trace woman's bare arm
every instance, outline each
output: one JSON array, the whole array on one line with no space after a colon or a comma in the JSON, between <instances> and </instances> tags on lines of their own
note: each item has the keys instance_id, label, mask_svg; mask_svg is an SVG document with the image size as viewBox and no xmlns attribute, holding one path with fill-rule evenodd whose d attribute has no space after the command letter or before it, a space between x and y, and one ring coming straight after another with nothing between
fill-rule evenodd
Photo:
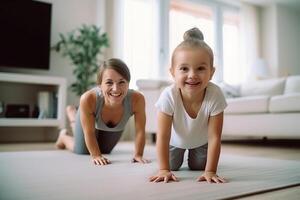
<instances>
[{"instance_id":1,"label":"woman's bare arm","mask_svg":"<svg viewBox=\"0 0 300 200\"><path fill-rule=\"evenodd\" d=\"M82 126L84 134L85 142L88 150L92 158L92 161L97 165L105 165L110 163L110 161L101 155L101 153L96 139L95 130L95 118L94 113L96 101L96 97L94 93L92 91L88 91L82 95L80 99L80 107L79 105L80 113L80 119Z\"/></svg>"},{"instance_id":2,"label":"woman's bare arm","mask_svg":"<svg viewBox=\"0 0 300 200\"><path fill-rule=\"evenodd\" d=\"M149 162L149 161L143 158L143 154L145 145L145 126L146 122L145 105L145 101L144 97L141 93L135 92L132 94L132 98L133 104L132 103L133 108L135 124L135 132L136 130L135 138L135 150L134 161L136 162L145 163Z\"/></svg>"}]
</instances>

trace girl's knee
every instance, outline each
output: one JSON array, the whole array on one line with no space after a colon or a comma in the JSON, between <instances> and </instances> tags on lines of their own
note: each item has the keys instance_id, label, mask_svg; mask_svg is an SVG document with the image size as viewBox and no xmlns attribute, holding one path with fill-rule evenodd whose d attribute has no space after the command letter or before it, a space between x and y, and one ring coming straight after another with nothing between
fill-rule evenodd
<instances>
[{"instance_id":1,"label":"girl's knee","mask_svg":"<svg viewBox=\"0 0 300 200\"><path fill-rule=\"evenodd\" d=\"M188 161L188 166L190 169L191 170L204 170L206 165L206 159L201 160L203 159L195 161Z\"/></svg>"},{"instance_id":2,"label":"girl's knee","mask_svg":"<svg viewBox=\"0 0 300 200\"><path fill-rule=\"evenodd\" d=\"M178 165L170 163L170 170L173 171L178 171L181 166L181 164L179 165L180 164L176 164Z\"/></svg>"},{"instance_id":3,"label":"girl's knee","mask_svg":"<svg viewBox=\"0 0 300 200\"><path fill-rule=\"evenodd\" d=\"M169 165L170 163L170 170L173 171L178 171L181 166L183 162L183 160L173 159L174 160L170 160Z\"/></svg>"}]
</instances>

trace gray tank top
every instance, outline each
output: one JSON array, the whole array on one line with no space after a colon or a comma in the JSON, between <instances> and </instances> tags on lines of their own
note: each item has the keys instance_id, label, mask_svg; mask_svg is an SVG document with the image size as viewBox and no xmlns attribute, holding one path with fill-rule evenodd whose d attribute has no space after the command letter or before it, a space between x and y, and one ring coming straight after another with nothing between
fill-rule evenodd
<instances>
[{"instance_id":1,"label":"gray tank top","mask_svg":"<svg viewBox=\"0 0 300 200\"><path fill-rule=\"evenodd\" d=\"M96 93L96 109L94 114L95 116L95 128L98 130L113 132L118 132L123 131L130 117L133 115L131 102L131 98L133 91L132 89L129 89L123 101L124 112L122 117L119 123L114 127L108 127L103 121L101 115L102 108L104 103L104 98L100 89L101 88L96 87L94 89Z\"/></svg>"}]
</instances>

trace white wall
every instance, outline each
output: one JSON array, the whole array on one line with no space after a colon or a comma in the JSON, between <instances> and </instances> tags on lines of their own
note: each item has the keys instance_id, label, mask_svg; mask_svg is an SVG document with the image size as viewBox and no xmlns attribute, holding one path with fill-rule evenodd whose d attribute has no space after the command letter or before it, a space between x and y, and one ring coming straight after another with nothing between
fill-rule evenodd
<instances>
[{"instance_id":1,"label":"white wall","mask_svg":"<svg viewBox=\"0 0 300 200\"><path fill-rule=\"evenodd\" d=\"M300 12L292 8L274 4L273 5L262 8L262 56L266 59L271 70L272 76L275 77L285 76L289 75L300 74L300 66L299 62L300 48L300 28L299 24L300 18Z\"/></svg>"},{"instance_id":2,"label":"white wall","mask_svg":"<svg viewBox=\"0 0 300 200\"><path fill-rule=\"evenodd\" d=\"M59 37L59 33L66 33L84 24L96 24L97 17L96 13L97 9L97 0L62 0L47 0L53 5L52 10L52 21L51 44L54 45L58 41ZM68 85L75 81L75 79L72 73L74 66L70 65L68 58L64 58L59 54L53 51L51 52L50 69L49 73L55 75L62 75L66 77ZM67 104L78 104L78 98L68 89Z\"/></svg>"},{"instance_id":3,"label":"white wall","mask_svg":"<svg viewBox=\"0 0 300 200\"><path fill-rule=\"evenodd\" d=\"M277 76L278 60L278 43L277 34L278 36L277 29L277 19L276 21L277 16L276 11L277 13L277 9L275 5L267 7L266 7L261 10L262 11L261 16L261 20L262 34L261 32L262 40L262 57L266 59L269 68L271 73L271 76L275 77Z\"/></svg>"},{"instance_id":4,"label":"white wall","mask_svg":"<svg viewBox=\"0 0 300 200\"><path fill-rule=\"evenodd\" d=\"M279 6L277 11L278 17L278 27L277 25L278 31L278 70L279 76L284 76L292 74L300 74L300 64L299 60L300 52L300 11L295 10L284 6Z\"/></svg>"},{"instance_id":5,"label":"white wall","mask_svg":"<svg viewBox=\"0 0 300 200\"><path fill-rule=\"evenodd\" d=\"M107 14L106 17L106 22L105 20L107 32L111 39L110 42L110 46L107 50L105 55L109 58L114 57L123 58L123 36L122 34L124 29L123 25L123 12L122 7L124 3L124 0L107 0L105 9Z\"/></svg>"},{"instance_id":6,"label":"white wall","mask_svg":"<svg viewBox=\"0 0 300 200\"><path fill-rule=\"evenodd\" d=\"M66 33L84 24L95 24L102 27L102 24L106 21L101 18L105 16L104 10L105 0L39 0L45 2L52 3L52 13L51 36L51 47L59 40L59 33ZM50 58L50 70L39 70L17 69L9 69L7 68L1 69L2 71L13 72L28 74L37 74L66 77L68 86L75 81L75 79L72 73L74 67L68 59L53 51L51 51ZM67 92L67 104L78 104L79 98L74 95L69 89Z\"/></svg>"}]
</instances>

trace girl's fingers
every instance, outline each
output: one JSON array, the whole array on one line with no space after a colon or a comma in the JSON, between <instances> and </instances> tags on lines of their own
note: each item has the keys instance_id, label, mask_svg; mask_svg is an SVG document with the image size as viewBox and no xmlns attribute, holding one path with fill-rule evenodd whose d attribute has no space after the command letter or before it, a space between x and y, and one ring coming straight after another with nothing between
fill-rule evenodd
<instances>
[{"instance_id":1,"label":"girl's fingers","mask_svg":"<svg viewBox=\"0 0 300 200\"><path fill-rule=\"evenodd\" d=\"M153 181L156 182L160 182L164 180L164 177L158 177Z\"/></svg>"},{"instance_id":2,"label":"girl's fingers","mask_svg":"<svg viewBox=\"0 0 300 200\"><path fill-rule=\"evenodd\" d=\"M197 180L198 182L203 181L207 181L209 183L226 183L227 181L222 177L216 176L218 175L211 177L203 176L203 175L197 178Z\"/></svg>"},{"instance_id":3,"label":"girl's fingers","mask_svg":"<svg viewBox=\"0 0 300 200\"><path fill-rule=\"evenodd\" d=\"M206 178L204 176L200 176L197 180L198 182L205 181L206 181Z\"/></svg>"},{"instance_id":4,"label":"girl's fingers","mask_svg":"<svg viewBox=\"0 0 300 200\"><path fill-rule=\"evenodd\" d=\"M147 164L145 163L150 163L150 161L146 159L140 158L133 158L132 161L132 163L138 162L140 163Z\"/></svg>"},{"instance_id":5,"label":"girl's fingers","mask_svg":"<svg viewBox=\"0 0 300 200\"><path fill-rule=\"evenodd\" d=\"M206 178L206 179L208 183L212 183L212 179L210 178Z\"/></svg>"},{"instance_id":6,"label":"girl's fingers","mask_svg":"<svg viewBox=\"0 0 300 200\"><path fill-rule=\"evenodd\" d=\"M223 177L219 177L220 182L222 183L226 183L227 182Z\"/></svg>"},{"instance_id":7,"label":"girl's fingers","mask_svg":"<svg viewBox=\"0 0 300 200\"><path fill-rule=\"evenodd\" d=\"M168 175L167 177L166 175L164 178L164 183L168 183L169 179Z\"/></svg>"},{"instance_id":8,"label":"girl's fingers","mask_svg":"<svg viewBox=\"0 0 300 200\"><path fill-rule=\"evenodd\" d=\"M156 176L151 176L149 179L150 182L152 182L158 177Z\"/></svg>"},{"instance_id":9,"label":"girl's fingers","mask_svg":"<svg viewBox=\"0 0 300 200\"><path fill-rule=\"evenodd\" d=\"M221 183L221 180L220 182L219 177L212 177L212 181L216 183Z\"/></svg>"},{"instance_id":10,"label":"girl's fingers","mask_svg":"<svg viewBox=\"0 0 300 200\"><path fill-rule=\"evenodd\" d=\"M178 179L177 178L173 173L171 177L174 181L178 182Z\"/></svg>"}]
</instances>

